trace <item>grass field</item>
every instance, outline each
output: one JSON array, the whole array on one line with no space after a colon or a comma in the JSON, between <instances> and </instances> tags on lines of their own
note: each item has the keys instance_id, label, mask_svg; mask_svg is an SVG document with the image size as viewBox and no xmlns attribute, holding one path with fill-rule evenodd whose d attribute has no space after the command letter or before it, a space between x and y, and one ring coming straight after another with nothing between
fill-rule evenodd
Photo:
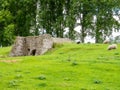
<instances>
[{"instance_id":1,"label":"grass field","mask_svg":"<svg viewBox=\"0 0 120 90\"><path fill-rule=\"evenodd\" d=\"M7 56L10 51L11 47L0 48L0 90L120 90L120 49L120 45L118 45L118 49L108 51L107 48L108 45L102 44L76 44L72 43L74 44L68 44L58 45L57 44L55 48L44 55L40 56L35 56L15 57L9 57Z\"/></svg>"}]
</instances>

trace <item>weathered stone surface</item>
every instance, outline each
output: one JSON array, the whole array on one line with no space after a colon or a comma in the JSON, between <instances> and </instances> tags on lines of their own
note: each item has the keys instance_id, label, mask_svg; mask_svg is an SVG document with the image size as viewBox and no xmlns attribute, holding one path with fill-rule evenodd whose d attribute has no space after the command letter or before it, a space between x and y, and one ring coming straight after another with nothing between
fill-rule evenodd
<instances>
[{"instance_id":1,"label":"weathered stone surface","mask_svg":"<svg viewBox=\"0 0 120 90\"><path fill-rule=\"evenodd\" d=\"M51 36L52 35L46 34L39 36L35 36L21 37L17 37L15 42L10 53L10 56L21 56L34 55L32 56L36 55L40 55L43 54L53 47L53 40Z\"/></svg>"},{"instance_id":2,"label":"weathered stone surface","mask_svg":"<svg viewBox=\"0 0 120 90\"><path fill-rule=\"evenodd\" d=\"M65 43L71 43L73 41L68 38L53 38L53 42L56 43L60 44Z\"/></svg>"}]
</instances>

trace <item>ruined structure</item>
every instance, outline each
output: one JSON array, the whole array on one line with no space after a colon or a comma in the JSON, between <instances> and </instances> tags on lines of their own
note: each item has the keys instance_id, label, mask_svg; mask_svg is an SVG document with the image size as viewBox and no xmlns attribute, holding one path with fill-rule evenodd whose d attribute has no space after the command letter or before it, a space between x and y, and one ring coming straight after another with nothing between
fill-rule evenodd
<instances>
[{"instance_id":1,"label":"ruined structure","mask_svg":"<svg viewBox=\"0 0 120 90\"><path fill-rule=\"evenodd\" d=\"M10 53L10 56L23 56L34 55L32 56L36 55L40 55L43 54L53 47L53 40L51 36L52 35L46 34L39 36L35 36L21 37L17 37L15 42Z\"/></svg>"},{"instance_id":2,"label":"ruined structure","mask_svg":"<svg viewBox=\"0 0 120 90\"><path fill-rule=\"evenodd\" d=\"M72 43L73 41L68 38L53 38L53 42L58 44L67 43Z\"/></svg>"}]
</instances>

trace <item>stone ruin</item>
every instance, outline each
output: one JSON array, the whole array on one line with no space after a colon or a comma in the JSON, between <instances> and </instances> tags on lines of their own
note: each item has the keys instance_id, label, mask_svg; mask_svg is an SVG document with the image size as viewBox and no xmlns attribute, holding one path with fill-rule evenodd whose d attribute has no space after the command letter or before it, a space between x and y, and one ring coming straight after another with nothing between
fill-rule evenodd
<instances>
[{"instance_id":1,"label":"stone ruin","mask_svg":"<svg viewBox=\"0 0 120 90\"><path fill-rule=\"evenodd\" d=\"M59 44L65 43L69 43L73 42L71 39L67 38L53 38L53 42Z\"/></svg>"},{"instance_id":2,"label":"stone ruin","mask_svg":"<svg viewBox=\"0 0 120 90\"><path fill-rule=\"evenodd\" d=\"M67 38L53 38L51 35L47 34L43 34L45 35L37 36L32 36L22 37L18 36L16 39L14 44L9 55L10 56L30 56L41 55L48 51L49 49L53 48L53 45L54 43L59 44L66 43L70 43L73 41Z\"/></svg>"},{"instance_id":3,"label":"stone ruin","mask_svg":"<svg viewBox=\"0 0 120 90\"><path fill-rule=\"evenodd\" d=\"M52 36L48 34L46 34L39 36L35 36L21 37L19 36L17 37L15 42L9 55L12 56L28 56L32 55L33 56L38 55L42 55L43 54L53 47L53 41Z\"/></svg>"}]
</instances>

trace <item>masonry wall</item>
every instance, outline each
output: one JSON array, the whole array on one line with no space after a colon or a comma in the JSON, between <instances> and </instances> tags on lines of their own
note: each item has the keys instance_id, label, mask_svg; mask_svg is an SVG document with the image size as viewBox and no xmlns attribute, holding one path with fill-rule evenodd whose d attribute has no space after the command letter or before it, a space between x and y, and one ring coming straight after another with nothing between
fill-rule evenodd
<instances>
[{"instance_id":1,"label":"masonry wall","mask_svg":"<svg viewBox=\"0 0 120 90\"><path fill-rule=\"evenodd\" d=\"M25 56L34 55L32 56L36 55L40 55L43 54L53 47L53 40L51 36L52 35L46 34L39 36L35 36L21 37L17 37L11 51L9 55L12 56Z\"/></svg>"}]
</instances>

